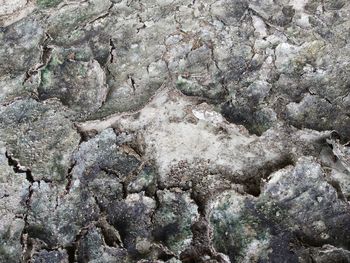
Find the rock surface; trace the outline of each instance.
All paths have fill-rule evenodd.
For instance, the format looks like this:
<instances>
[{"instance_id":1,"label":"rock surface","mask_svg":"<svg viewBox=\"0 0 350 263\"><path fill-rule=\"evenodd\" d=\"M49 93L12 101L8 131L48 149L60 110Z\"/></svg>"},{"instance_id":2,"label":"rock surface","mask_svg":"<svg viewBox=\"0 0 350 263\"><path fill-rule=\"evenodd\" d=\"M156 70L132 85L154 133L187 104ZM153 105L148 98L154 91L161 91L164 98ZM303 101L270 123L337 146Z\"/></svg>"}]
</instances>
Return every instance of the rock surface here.
<instances>
[{"instance_id":1,"label":"rock surface","mask_svg":"<svg viewBox=\"0 0 350 263\"><path fill-rule=\"evenodd\" d=\"M27 0L0 0L0 262L65 263L193 262L222 263L274 262L307 263L350 262L350 24L350 2L343 0L174 0Z\"/></svg>"}]
</instances>

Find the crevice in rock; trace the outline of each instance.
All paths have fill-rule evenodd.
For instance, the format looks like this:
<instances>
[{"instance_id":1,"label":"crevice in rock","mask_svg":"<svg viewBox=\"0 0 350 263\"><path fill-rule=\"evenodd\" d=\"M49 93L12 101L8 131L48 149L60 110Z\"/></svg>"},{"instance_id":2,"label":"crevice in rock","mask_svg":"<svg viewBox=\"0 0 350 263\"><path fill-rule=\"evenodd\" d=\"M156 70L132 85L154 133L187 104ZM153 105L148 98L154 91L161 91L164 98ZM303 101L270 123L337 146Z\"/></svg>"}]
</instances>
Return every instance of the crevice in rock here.
<instances>
[{"instance_id":1,"label":"crevice in rock","mask_svg":"<svg viewBox=\"0 0 350 263\"><path fill-rule=\"evenodd\" d=\"M47 43L52 39L50 35L47 33L45 33L45 38L42 45L41 46L41 53L40 62L26 71L24 79L22 83L23 86L31 77L32 76L39 73L39 70L45 67L49 62L50 61L53 48L53 47L48 46L48 44Z\"/></svg>"},{"instance_id":2,"label":"crevice in rock","mask_svg":"<svg viewBox=\"0 0 350 263\"><path fill-rule=\"evenodd\" d=\"M21 234L22 255L22 260L23 258L24 262L28 262L30 260L31 256L31 252L33 248L31 242L31 241L28 235L28 225L29 227L28 218L28 213L30 209L31 203L32 193L33 195L32 184L33 184L32 182L28 188L28 195L25 201L26 208L26 212L24 215L23 219L25 224Z\"/></svg>"},{"instance_id":3,"label":"crevice in rock","mask_svg":"<svg viewBox=\"0 0 350 263\"><path fill-rule=\"evenodd\" d=\"M126 199L128 195L127 187L127 183L123 181L120 181L121 186L122 184L123 199Z\"/></svg>"},{"instance_id":4,"label":"crevice in rock","mask_svg":"<svg viewBox=\"0 0 350 263\"><path fill-rule=\"evenodd\" d=\"M205 217L206 213L206 203L195 195L194 191L192 189L190 192L190 196L193 201L194 201L197 206L198 212L199 213L201 217Z\"/></svg>"},{"instance_id":5,"label":"crevice in rock","mask_svg":"<svg viewBox=\"0 0 350 263\"><path fill-rule=\"evenodd\" d=\"M191 226L191 230L193 235L191 245L185 250L181 253L180 258L182 262L186 263L199 262L203 262L204 256L208 257L215 262L224 263L228 263L223 258L221 254L217 252L213 246L212 241L212 230L209 222L206 216L201 215L199 219Z\"/></svg>"},{"instance_id":6,"label":"crevice in rock","mask_svg":"<svg viewBox=\"0 0 350 263\"><path fill-rule=\"evenodd\" d=\"M22 253L22 261L25 262L31 262L32 253L33 247L31 240L29 237L26 229L28 225L25 217L25 226L22 232L21 237Z\"/></svg>"},{"instance_id":7,"label":"crevice in rock","mask_svg":"<svg viewBox=\"0 0 350 263\"><path fill-rule=\"evenodd\" d=\"M80 126L75 123L74 122L74 126L77 132L80 136L79 146L82 143L87 141L95 137L98 133L99 132L93 129L84 131L80 128Z\"/></svg>"},{"instance_id":8,"label":"crevice in rock","mask_svg":"<svg viewBox=\"0 0 350 263\"><path fill-rule=\"evenodd\" d=\"M109 51L110 57L110 63L114 63L114 52L116 48L115 47L114 43L112 39L109 40L110 49L110 53Z\"/></svg>"},{"instance_id":9,"label":"crevice in rock","mask_svg":"<svg viewBox=\"0 0 350 263\"><path fill-rule=\"evenodd\" d=\"M92 24L97 21L106 17L110 15L110 13L108 12L104 14L103 14L88 22L88 24Z\"/></svg>"},{"instance_id":10,"label":"crevice in rock","mask_svg":"<svg viewBox=\"0 0 350 263\"><path fill-rule=\"evenodd\" d=\"M133 90L134 95L136 91L136 84L134 78L130 75L128 75L128 78L130 82L131 86Z\"/></svg>"},{"instance_id":11,"label":"crevice in rock","mask_svg":"<svg viewBox=\"0 0 350 263\"><path fill-rule=\"evenodd\" d=\"M87 25L87 24L91 24L99 20L109 16L110 14L110 12L114 5L114 2L110 2L111 4L108 9L107 12L101 15L100 15L87 23L86 25L82 26L83 27Z\"/></svg>"},{"instance_id":12,"label":"crevice in rock","mask_svg":"<svg viewBox=\"0 0 350 263\"><path fill-rule=\"evenodd\" d=\"M41 63L37 68L36 66L36 70L38 70L42 68L48 64L51 58L52 53L53 49L53 48L46 45L45 44L42 48Z\"/></svg>"},{"instance_id":13,"label":"crevice in rock","mask_svg":"<svg viewBox=\"0 0 350 263\"><path fill-rule=\"evenodd\" d=\"M147 28L146 27L146 26L143 20L142 21L142 17L138 14L137 13L137 17L139 21L140 24L141 22L142 26L141 27L137 27L137 31L135 32L139 33L141 29Z\"/></svg>"},{"instance_id":14,"label":"crevice in rock","mask_svg":"<svg viewBox=\"0 0 350 263\"><path fill-rule=\"evenodd\" d=\"M80 240L87 232L92 222L90 224L81 228L75 238L71 245L69 246L64 247L64 249L66 249L68 256L68 261L69 263L73 263L77 262L76 259L77 255L76 255L78 247L78 244Z\"/></svg>"},{"instance_id":15,"label":"crevice in rock","mask_svg":"<svg viewBox=\"0 0 350 263\"><path fill-rule=\"evenodd\" d=\"M154 223L154 218L156 214L160 207L160 202L159 198L157 194L157 192L159 189L159 184L157 179L156 185L156 189L153 196L151 198L156 201L156 206L153 212L150 217L150 223L151 221L154 225L155 221Z\"/></svg>"},{"instance_id":16,"label":"crevice in rock","mask_svg":"<svg viewBox=\"0 0 350 263\"><path fill-rule=\"evenodd\" d=\"M65 247L66 252L67 250L68 257L68 261L69 263L73 263L77 261L75 261L75 257L76 247L74 246L67 246L69 247Z\"/></svg>"},{"instance_id":17,"label":"crevice in rock","mask_svg":"<svg viewBox=\"0 0 350 263\"><path fill-rule=\"evenodd\" d=\"M102 235L106 245L107 245L110 247L115 247L117 248L124 247L119 233L117 229L115 229L113 225L109 224L106 218L105 217L101 217L97 223L97 227L98 227L101 229Z\"/></svg>"},{"instance_id":18,"label":"crevice in rock","mask_svg":"<svg viewBox=\"0 0 350 263\"><path fill-rule=\"evenodd\" d=\"M0 196L0 200L1 199L11 196L8 194L2 194L4 195Z\"/></svg>"},{"instance_id":19,"label":"crevice in rock","mask_svg":"<svg viewBox=\"0 0 350 263\"><path fill-rule=\"evenodd\" d=\"M347 198L346 197L343 193L340 185L338 181L334 180L327 180L328 184L330 184L336 191L338 199L343 200L341 201L347 202Z\"/></svg>"},{"instance_id":20,"label":"crevice in rock","mask_svg":"<svg viewBox=\"0 0 350 263\"><path fill-rule=\"evenodd\" d=\"M73 180L72 175L73 177L72 172L72 171L76 164L76 162L73 162L69 168L67 173L66 178L67 182L65 188L65 194L69 194L72 184L72 178Z\"/></svg>"},{"instance_id":21,"label":"crevice in rock","mask_svg":"<svg viewBox=\"0 0 350 263\"><path fill-rule=\"evenodd\" d=\"M14 159L6 150L5 155L8 161L8 165L12 167L15 173L24 173L26 174L26 178L31 184L35 181L32 175L30 170L28 169L23 169L19 162L15 159Z\"/></svg>"},{"instance_id":22,"label":"crevice in rock","mask_svg":"<svg viewBox=\"0 0 350 263\"><path fill-rule=\"evenodd\" d=\"M238 181L234 183L242 184L246 193L256 197L260 196L261 192L262 184L268 182L270 175L274 173L291 165L295 164L291 156L287 155L286 156L282 156L278 161L268 162L260 166L249 169L246 173L248 173L250 178L246 181L240 182L242 181Z\"/></svg>"},{"instance_id":23,"label":"crevice in rock","mask_svg":"<svg viewBox=\"0 0 350 263\"><path fill-rule=\"evenodd\" d=\"M110 168L106 167L100 167L99 169L109 175L113 175L117 178L120 179L121 176L120 173Z\"/></svg>"},{"instance_id":24,"label":"crevice in rock","mask_svg":"<svg viewBox=\"0 0 350 263\"><path fill-rule=\"evenodd\" d=\"M164 251L158 256L158 260L167 261L175 257L174 256L173 254L169 254Z\"/></svg>"},{"instance_id":25,"label":"crevice in rock","mask_svg":"<svg viewBox=\"0 0 350 263\"><path fill-rule=\"evenodd\" d=\"M320 95L314 92L312 92L309 88L308 92L311 96L315 96L319 98L324 100L330 104L332 104L332 101L328 98L324 96L320 96Z\"/></svg>"},{"instance_id":26,"label":"crevice in rock","mask_svg":"<svg viewBox=\"0 0 350 263\"><path fill-rule=\"evenodd\" d=\"M312 247L315 248L321 248L325 245L327 245L327 242L318 238L312 238L305 235L299 230L300 231L294 231L293 234L294 234L293 236L296 242L297 242L302 246L308 248Z\"/></svg>"}]
</instances>

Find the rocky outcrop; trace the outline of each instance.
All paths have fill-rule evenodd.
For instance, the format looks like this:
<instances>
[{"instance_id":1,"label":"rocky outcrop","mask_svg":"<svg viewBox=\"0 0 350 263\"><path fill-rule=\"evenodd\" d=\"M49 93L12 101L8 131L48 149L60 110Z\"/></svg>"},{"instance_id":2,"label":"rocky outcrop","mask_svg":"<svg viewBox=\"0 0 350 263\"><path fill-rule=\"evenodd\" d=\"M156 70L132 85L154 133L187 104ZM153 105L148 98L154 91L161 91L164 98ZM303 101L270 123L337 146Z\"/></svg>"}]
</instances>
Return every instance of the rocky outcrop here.
<instances>
[{"instance_id":1,"label":"rocky outcrop","mask_svg":"<svg viewBox=\"0 0 350 263\"><path fill-rule=\"evenodd\" d=\"M350 82L349 3L344 0L218 0L132 1L126 0L38 0L20 1L0 0L0 262L34 262L66 263L75 262L169 262L292 262L309 263L350 262Z\"/></svg>"}]
</instances>

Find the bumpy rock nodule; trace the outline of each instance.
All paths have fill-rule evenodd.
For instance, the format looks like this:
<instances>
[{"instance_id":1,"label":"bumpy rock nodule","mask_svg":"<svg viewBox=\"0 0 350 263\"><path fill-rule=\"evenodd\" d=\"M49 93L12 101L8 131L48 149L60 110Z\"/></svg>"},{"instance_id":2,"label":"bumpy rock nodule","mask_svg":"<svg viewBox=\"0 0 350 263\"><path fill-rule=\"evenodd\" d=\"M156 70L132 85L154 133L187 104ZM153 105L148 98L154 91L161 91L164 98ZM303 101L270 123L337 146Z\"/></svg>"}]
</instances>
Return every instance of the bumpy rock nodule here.
<instances>
[{"instance_id":1,"label":"bumpy rock nodule","mask_svg":"<svg viewBox=\"0 0 350 263\"><path fill-rule=\"evenodd\" d=\"M57 0L16 1L2 0L0 9L0 262L46 262L55 263L88 262L100 263L111 262L294 262L307 263L350 262L350 69L350 2L343 0L279 0L275 1L239 0L185 0L165 1L89 0L85 1Z\"/></svg>"}]
</instances>

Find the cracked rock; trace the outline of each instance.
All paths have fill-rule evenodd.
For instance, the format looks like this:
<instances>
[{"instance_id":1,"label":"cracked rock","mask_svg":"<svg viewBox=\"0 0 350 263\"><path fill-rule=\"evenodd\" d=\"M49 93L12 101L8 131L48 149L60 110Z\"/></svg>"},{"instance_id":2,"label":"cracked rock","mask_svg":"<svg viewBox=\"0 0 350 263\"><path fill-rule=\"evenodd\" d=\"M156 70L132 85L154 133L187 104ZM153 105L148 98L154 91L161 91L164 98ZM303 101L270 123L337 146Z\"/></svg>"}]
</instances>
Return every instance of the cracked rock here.
<instances>
[{"instance_id":1,"label":"cracked rock","mask_svg":"<svg viewBox=\"0 0 350 263\"><path fill-rule=\"evenodd\" d=\"M157 211L153 218L154 230L153 230L155 239L165 244L174 254L179 255L188 245L192 239L191 227L198 217L197 205L191 199L189 194L184 194L178 189L174 189L173 191L165 190L156 192L159 204Z\"/></svg>"},{"instance_id":2,"label":"cracked rock","mask_svg":"<svg viewBox=\"0 0 350 263\"><path fill-rule=\"evenodd\" d=\"M131 257L139 259L146 255L150 252L152 237L151 233L152 223L151 219L157 204L153 199L142 194L130 194L123 200L112 203L107 209L107 219L115 228L119 230L120 236L124 245Z\"/></svg>"},{"instance_id":3,"label":"cracked rock","mask_svg":"<svg viewBox=\"0 0 350 263\"><path fill-rule=\"evenodd\" d=\"M4 28L1 28L0 35L0 40L2 44L0 48L0 54L1 58L0 67L0 72L1 76L8 74L13 76L17 74L22 74L37 63L39 62L40 54L39 44L44 38L44 30L39 22L33 17L29 17L21 20L14 24Z\"/></svg>"},{"instance_id":4,"label":"cracked rock","mask_svg":"<svg viewBox=\"0 0 350 263\"><path fill-rule=\"evenodd\" d=\"M350 262L350 42L350 2L345 0L30 0L0 0L0 262L108 263L167 263L251 263L274 262L303 263Z\"/></svg>"},{"instance_id":5,"label":"cracked rock","mask_svg":"<svg viewBox=\"0 0 350 263\"><path fill-rule=\"evenodd\" d=\"M44 250L40 250L42 251L38 251L33 257L32 262L35 263L45 262L52 263L65 263L69 262L68 259L68 255L66 251L64 250L50 251Z\"/></svg>"},{"instance_id":6,"label":"cracked rock","mask_svg":"<svg viewBox=\"0 0 350 263\"><path fill-rule=\"evenodd\" d=\"M64 114L65 110L61 110L61 105L54 101L49 101L43 104L31 99L13 101L10 105L0 107L0 133L6 144L8 155L19 163L19 168L25 171L31 171L33 176L34 180L63 181L69 168L71 155L79 142L79 137L73 125Z\"/></svg>"},{"instance_id":7,"label":"cracked rock","mask_svg":"<svg viewBox=\"0 0 350 263\"><path fill-rule=\"evenodd\" d=\"M128 262L127 251L126 253L125 249L112 247L107 246L105 243L100 229L91 226L79 241L78 245L77 256L77 262L92 262L96 263L103 262Z\"/></svg>"},{"instance_id":8,"label":"cracked rock","mask_svg":"<svg viewBox=\"0 0 350 263\"><path fill-rule=\"evenodd\" d=\"M242 195L236 192L225 192L214 199L211 205L210 219L214 228L214 245L218 251L229 255L231 261L238 257L241 262L257 262L262 259L271 262L275 262L286 259L290 262L308 262L307 257L314 257L312 252L305 256L303 245L307 245L315 247L320 247L327 244L342 247L349 249L348 239L349 231L349 208L346 202L338 198L336 189L329 185L319 164L315 163L311 158L305 157L297 162L295 166L288 166L271 175L260 196L256 198Z\"/></svg>"},{"instance_id":9,"label":"cracked rock","mask_svg":"<svg viewBox=\"0 0 350 263\"><path fill-rule=\"evenodd\" d=\"M83 118L97 111L101 107L107 96L108 89L105 83L105 73L97 61L93 60L87 62L71 60L61 56L53 54L50 61L45 69L41 73L41 82L38 91L40 100L45 100L51 98L57 98L66 106L73 110L77 119Z\"/></svg>"},{"instance_id":10,"label":"cracked rock","mask_svg":"<svg viewBox=\"0 0 350 263\"><path fill-rule=\"evenodd\" d=\"M29 194L29 187L30 183L26 180L26 173L16 173L9 165L5 155L6 153L6 149L4 143L0 141L0 149L1 153L0 160L0 222L1 220L0 229L0 257L3 262L19 262L22 257L22 251L21 236L25 225L26 205L26 200Z\"/></svg>"},{"instance_id":11,"label":"cracked rock","mask_svg":"<svg viewBox=\"0 0 350 263\"><path fill-rule=\"evenodd\" d=\"M70 191L69 194L65 194L63 187L57 187L41 181L40 183L34 183L32 189L33 192L30 203L30 210L28 216L28 235L37 240L45 246L52 247L62 246L63 247L71 247L75 241L76 237L82 228L89 224L92 220L97 220L99 212L99 209L93 197L83 191Z\"/></svg>"}]
</instances>

